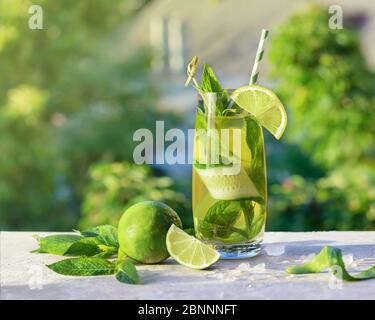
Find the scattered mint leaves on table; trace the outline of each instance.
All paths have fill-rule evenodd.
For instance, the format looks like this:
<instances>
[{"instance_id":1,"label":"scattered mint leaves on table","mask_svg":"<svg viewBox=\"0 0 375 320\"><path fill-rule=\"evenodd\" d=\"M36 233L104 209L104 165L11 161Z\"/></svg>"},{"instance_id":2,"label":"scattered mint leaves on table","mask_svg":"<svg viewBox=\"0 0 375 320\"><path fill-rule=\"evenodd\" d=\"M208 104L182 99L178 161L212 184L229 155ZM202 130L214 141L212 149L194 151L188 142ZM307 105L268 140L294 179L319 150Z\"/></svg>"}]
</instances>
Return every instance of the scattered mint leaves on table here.
<instances>
[{"instance_id":1,"label":"scattered mint leaves on table","mask_svg":"<svg viewBox=\"0 0 375 320\"><path fill-rule=\"evenodd\" d=\"M109 247L117 247L119 246L117 233L117 228L111 225L100 225L82 233L83 236L90 237L93 235L97 238L100 243Z\"/></svg>"},{"instance_id":2,"label":"scattered mint leaves on table","mask_svg":"<svg viewBox=\"0 0 375 320\"><path fill-rule=\"evenodd\" d=\"M34 236L39 243L39 248L32 252L43 253L48 253L58 255L64 255L69 249L73 244L82 239L82 237L77 235L50 235L52 236L42 237Z\"/></svg>"},{"instance_id":3,"label":"scattered mint leaves on table","mask_svg":"<svg viewBox=\"0 0 375 320\"><path fill-rule=\"evenodd\" d=\"M139 278L138 273L133 263L129 258L126 258L117 263L117 266L115 276L118 281L129 284L139 284L140 282Z\"/></svg>"},{"instance_id":4,"label":"scattered mint leaves on table","mask_svg":"<svg viewBox=\"0 0 375 320\"><path fill-rule=\"evenodd\" d=\"M39 242L40 248L32 252L47 253L66 256L104 256L109 257L112 255L116 254L119 246L117 235L117 228L110 225L101 225L87 231L80 232L75 230L80 235L53 235L45 237L34 236Z\"/></svg>"},{"instance_id":5,"label":"scattered mint leaves on table","mask_svg":"<svg viewBox=\"0 0 375 320\"><path fill-rule=\"evenodd\" d=\"M340 279L347 281L358 281L370 279L375 278L375 265L369 268L354 275L350 275L347 271L342 257L342 253L340 249L331 247L326 245L320 252L319 254L312 258L310 262L301 265L291 266L286 269L286 272L292 274L299 274L318 273L323 271L327 269L331 269L333 275ZM337 272L340 270L342 272Z\"/></svg>"},{"instance_id":6,"label":"scattered mint leaves on table","mask_svg":"<svg viewBox=\"0 0 375 320\"><path fill-rule=\"evenodd\" d=\"M63 275L80 276L114 275L119 282L130 284L136 284L140 283L138 273L133 262L122 253L119 249L119 244L117 234L117 228L110 225L102 225L83 232L73 230L79 234L71 235L60 234L43 237L34 236L39 243L39 248L31 252L40 253L46 253L64 256L70 256L75 258L65 259L46 266L55 272Z\"/></svg>"},{"instance_id":7,"label":"scattered mint leaves on table","mask_svg":"<svg viewBox=\"0 0 375 320\"><path fill-rule=\"evenodd\" d=\"M91 257L82 257L78 258L72 258L66 259L46 266L57 273L64 275L81 276L109 275L113 275L116 269L115 264L104 259Z\"/></svg>"},{"instance_id":8,"label":"scattered mint leaves on table","mask_svg":"<svg viewBox=\"0 0 375 320\"><path fill-rule=\"evenodd\" d=\"M86 256L88 257L96 255L100 253L101 252L97 238L93 237L87 237L89 238L84 238L80 239L72 244L63 255L70 256Z\"/></svg>"}]
</instances>

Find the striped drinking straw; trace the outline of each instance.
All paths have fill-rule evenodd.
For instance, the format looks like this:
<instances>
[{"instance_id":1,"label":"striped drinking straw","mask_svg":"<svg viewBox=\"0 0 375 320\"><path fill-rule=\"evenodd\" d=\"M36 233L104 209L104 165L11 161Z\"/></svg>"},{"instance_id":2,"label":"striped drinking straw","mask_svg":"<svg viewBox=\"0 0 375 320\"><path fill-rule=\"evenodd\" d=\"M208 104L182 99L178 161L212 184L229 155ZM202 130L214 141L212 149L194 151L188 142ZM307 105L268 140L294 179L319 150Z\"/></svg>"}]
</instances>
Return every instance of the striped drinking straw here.
<instances>
[{"instance_id":1,"label":"striped drinking straw","mask_svg":"<svg viewBox=\"0 0 375 320\"><path fill-rule=\"evenodd\" d=\"M263 28L261 35L255 59L255 61L250 78L249 85L255 84L257 81L259 71L258 70L260 61L262 60L264 52L264 44L269 32L268 30L264 29Z\"/></svg>"}]
</instances>

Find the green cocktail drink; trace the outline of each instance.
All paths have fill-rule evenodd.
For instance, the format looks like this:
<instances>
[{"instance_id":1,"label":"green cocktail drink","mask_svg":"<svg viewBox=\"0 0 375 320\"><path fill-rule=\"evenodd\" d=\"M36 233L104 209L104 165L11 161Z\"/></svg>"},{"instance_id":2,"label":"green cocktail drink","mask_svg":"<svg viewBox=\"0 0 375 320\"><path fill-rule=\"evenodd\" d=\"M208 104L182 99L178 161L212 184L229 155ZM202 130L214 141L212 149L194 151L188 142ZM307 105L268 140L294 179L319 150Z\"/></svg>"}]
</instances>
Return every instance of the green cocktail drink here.
<instances>
[{"instance_id":1,"label":"green cocktail drink","mask_svg":"<svg viewBox=\"0 0 375 320\"><path fill-rule=\"evenodd\" d=\"M267 212L267 184L265 151L263 135L263 127L279 139L286 128L287 118L284 108L277 96L269 89L253 84L230 91L222 88L213 71L206 63L203 69L201 85L194 78L197 61L196 56L188 66L188 83L192 80L194 85L198 92L200 97L196 111L193 165L193 186L192 195L194 223L196 237L212 245L219 251L221 258L241 258L254 256L259 253L264 232Z\"/></svg>"},{"instance_id":2,"label":"green cocktail drink","mask_svg":"<svg viewBox=\"0 0 375 320\"><path fill-rule=\"evenodd\" d=\"M259 251L266 219L267 197L265 155L262 128L254 117L248 113L241 110L233 103L226 115L219 115L216 108L223 98L214 93L206 93L198 106L196 117L196 123L193 172L193 207L194 223L197 237L203 240L214 244L221 254L222 258L233 258L256 255ZM224 100L230 102L229 94Z\"/></svg>"}]
</instances>

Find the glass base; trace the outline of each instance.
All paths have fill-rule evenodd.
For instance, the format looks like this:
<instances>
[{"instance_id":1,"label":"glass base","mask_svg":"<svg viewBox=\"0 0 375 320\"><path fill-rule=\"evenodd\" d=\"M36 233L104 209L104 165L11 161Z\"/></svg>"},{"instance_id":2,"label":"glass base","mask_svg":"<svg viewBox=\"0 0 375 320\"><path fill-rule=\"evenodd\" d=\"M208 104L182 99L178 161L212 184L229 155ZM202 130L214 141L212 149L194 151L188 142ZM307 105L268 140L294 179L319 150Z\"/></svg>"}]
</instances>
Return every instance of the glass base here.
<instances>
[{"instance_id":1,"label":"glass base","mask_svg":"<svg viewBox=\"0 0 375 320\"><path fill-rule=\"evenodd\" d=\"M260 240L249 243L231 244L216 244L214 245L216 250L220 253L220 259L241 259L253 257L259 254L261 250L261 240Z\"/></svg>"}]
</instances>

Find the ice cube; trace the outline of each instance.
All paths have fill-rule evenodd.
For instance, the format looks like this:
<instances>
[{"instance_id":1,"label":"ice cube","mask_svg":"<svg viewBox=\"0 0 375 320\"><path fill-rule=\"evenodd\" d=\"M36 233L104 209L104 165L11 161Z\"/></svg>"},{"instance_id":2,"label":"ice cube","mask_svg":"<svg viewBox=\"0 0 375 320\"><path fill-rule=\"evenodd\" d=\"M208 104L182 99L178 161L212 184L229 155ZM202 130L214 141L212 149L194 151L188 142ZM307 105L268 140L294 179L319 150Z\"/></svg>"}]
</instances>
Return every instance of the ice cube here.
<instances>
[{"instance_id":1,"label":"ice cube","mask_svg":"<svg viewBox=\"0 0 375 320\"><path fill-rule=\"evenodd\" d=\"M223 279L224 277L224 273L214 273L209 276L216 279Z\"/></svg>"},{"instance_id":2,"label":"ice cube","mask_svg":"<svg viewBox=\"0 0 375 320\"><path fill-rule=\"evenodd\" d=\"M234 270L241 271L248 271L250 268L250 264L248 263L240 263L236 269Z\"/></svg>"},{"instance_id":3,"label":"ice cube","mask_svg":"<svg viewBox=\"0 0 375 320\"><path fill-rule=\"evenodd\" d=\"M353 254L345 254L347 255L343 255L343 260L346 266L351 266L353 264L354 260Z\"/></svg>"},{"instance_id":4,"label":"ice cube","mask_svg":"<svg viewBox=\"0 0 375 320\"><path fill-rule=\"evenodd\" d=\"M233 282L240 279L241 278L236 275L232 274L229 275L224 279L228 282Z\"/></svg>"},{"instance_id":5,"label":"ice cube","mask_svg":"<svg viewBox=\"0 0 375 320\"><path fill-rule=\"evenodd\" d=\"M266 267L265 263L260 263L251 268L251 270L252 272L256 272L261 273L266 271Z\"/></svg>"},{"instance_id":6,"label":"ice cube","mask_svg":"<svg viewBox=\"0 0 375 320\"><path fill-rule=\"evenodd\" d=\"M272 256L279 256L283 254L284 254L285 250L285 246L282 244L269 244L265 246L265 250L267 254L267 255Z\"/></svg>"}]
</instances>

